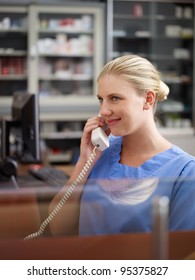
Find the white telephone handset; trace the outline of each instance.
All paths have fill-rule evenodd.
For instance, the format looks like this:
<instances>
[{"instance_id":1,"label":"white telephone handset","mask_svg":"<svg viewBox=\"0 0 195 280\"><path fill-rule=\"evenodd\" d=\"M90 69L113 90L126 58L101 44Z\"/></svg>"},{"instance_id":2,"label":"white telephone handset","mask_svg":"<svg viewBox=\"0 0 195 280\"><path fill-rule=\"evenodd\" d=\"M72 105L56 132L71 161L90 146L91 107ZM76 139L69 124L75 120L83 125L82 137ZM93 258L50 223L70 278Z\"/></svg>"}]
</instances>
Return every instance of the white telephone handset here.
<instances>
[{"instance_id":1,"label":"white telephone handset","mask_svg":"<svg viewBox=\"0 0 195 280\"><path fill-rule=\"evenodd\" d=\"M98 146L96 147L101 151L103 151L109 147L109 139L104 130L102 129L104 128L99 127L95 129L92 132L91 136L91 140L94 146Z\"/></svg>"}]
</instances>

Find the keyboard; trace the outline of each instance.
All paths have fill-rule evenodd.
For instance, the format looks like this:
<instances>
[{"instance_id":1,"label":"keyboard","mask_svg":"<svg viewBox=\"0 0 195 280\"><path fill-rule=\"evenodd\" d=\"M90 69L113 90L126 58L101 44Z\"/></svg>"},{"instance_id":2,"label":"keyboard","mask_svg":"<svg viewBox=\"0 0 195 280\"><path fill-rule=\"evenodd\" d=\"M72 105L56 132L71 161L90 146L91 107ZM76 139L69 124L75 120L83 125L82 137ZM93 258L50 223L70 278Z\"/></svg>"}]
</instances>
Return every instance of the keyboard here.
<instances>
[{"instance_id":1,"label":"keyboard","mask_svg":"<svg viewBox=\"0 0 195 280\"><path fill-rule=\"evenodd\" d=\"M52 166L46 166L38 165L34 164L36 165L31 165L29 169L29 173L34 177L39 180L43 181L49 185L50 186L58 187L62 187L67 181L69 178L69 177L64 171Z\"/></svg>"}]
</instances>

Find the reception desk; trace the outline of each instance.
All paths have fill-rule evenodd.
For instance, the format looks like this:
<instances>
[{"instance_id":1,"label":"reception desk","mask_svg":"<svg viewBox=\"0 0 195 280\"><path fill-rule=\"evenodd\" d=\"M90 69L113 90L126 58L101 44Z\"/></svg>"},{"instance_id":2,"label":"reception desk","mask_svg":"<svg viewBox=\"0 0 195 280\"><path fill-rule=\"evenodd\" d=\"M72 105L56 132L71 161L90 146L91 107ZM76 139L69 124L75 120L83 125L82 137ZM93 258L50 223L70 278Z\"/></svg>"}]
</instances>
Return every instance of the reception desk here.
<instances>
[{"instance_id":1,"label":"reception desk","mask_svg":"<svg viewBox=\"0 0 195 280\"><path fill-rule=\"evenodd\" d=\"M28 240L24 241L24 237L38 230L41 223L48 215L48 204L53 196L58 190L54 188L41 187L40 189L36 187L32 188L27 187L17 190L10 190L2 189L0 192L0 260L7 260L16 259L20 260L24 259L29 260L51 260L55 259L68 260L126 260L130 259L143 260L159 259L155 257L155 231L151 233L139 233L107 235L79 237L77 236L67 236L55 238L51 237L49 230L47 229L45 235L36 239ZM167 242L162 244L167 246L167 259L178 259L195 258L193 254L195 251L195 231L180 231L176 232L171 232L167 234Z\"/></svg>"},{"instance_id":2,"label":"reception desk","mask_svg":"<svg viewBox=\"0 0 195 280\"><path fill-rule=\"evenodd\" d=\"M81 237L73 236L75 237L46 238L42 238L25 241L17 239L13 240L12 239L6 240L0 240L0 259L9 260L15 260L13 259L22 260L22 259L29 260L56 260L54 259L63 260L134 260L150 260L154 259L153 254L153 238L152 233L145 233L143 234L131 234L109 235L99 236ZM179 232L175 232L169 233L169 254L168 259L180 260L193 257L193 252L195 252L195 231L183 231Z\"/></svg>"}]
</instances>

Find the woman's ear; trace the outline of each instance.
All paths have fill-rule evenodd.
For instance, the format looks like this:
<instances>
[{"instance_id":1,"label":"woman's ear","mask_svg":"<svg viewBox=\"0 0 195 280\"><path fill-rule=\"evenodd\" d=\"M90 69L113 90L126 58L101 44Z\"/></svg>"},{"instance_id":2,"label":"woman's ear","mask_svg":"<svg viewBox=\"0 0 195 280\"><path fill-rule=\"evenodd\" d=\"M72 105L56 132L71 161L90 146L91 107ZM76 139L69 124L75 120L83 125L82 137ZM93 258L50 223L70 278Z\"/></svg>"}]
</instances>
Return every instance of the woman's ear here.
<instances>
[{"instance_id":1,"label":"woman's ear","mask_svg":"<svg viewBox=\"0 0 195 280\"><path fill-rule=\"evenodd\" d=\"M144 106L143 109L146 110L150 109L155 103L155 93L153 91L149 90L149 92L148 90L145 96L144 102Z\"/></svg>"}]
</instances>

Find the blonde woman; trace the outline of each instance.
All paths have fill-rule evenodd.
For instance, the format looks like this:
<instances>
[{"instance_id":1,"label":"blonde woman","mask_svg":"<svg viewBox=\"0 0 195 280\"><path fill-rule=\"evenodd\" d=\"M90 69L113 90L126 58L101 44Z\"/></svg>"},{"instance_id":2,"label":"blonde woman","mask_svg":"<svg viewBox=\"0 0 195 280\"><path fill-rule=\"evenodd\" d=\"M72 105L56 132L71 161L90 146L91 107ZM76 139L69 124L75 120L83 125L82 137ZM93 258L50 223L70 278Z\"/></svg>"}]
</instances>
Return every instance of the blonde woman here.
<instances>
[{"instance_id":1,"label":"blonde woman","mask_svg":"<svg viewBox=\"0 0 195 280\"><path fill-rule=\"evenodd\" d=\"M81 141L80 156L73 173L68 183L54 199L51 204L50 211L54 209L66 190L77 178L94 149L91 139L92 130L98 127L103 127L106 123L107 127L106 133L109 137L110 146L102 152L97 150L92 164L86 168L84 176L80 179L79 184L68 200L62 207L51 223L51 231L53 235L70 234L78 234L83 235L134 232L146 232L152 230L152 202L155 195L168 196L170 203L169 230L195 229L195 179L195 159L185 152L165 139L159 132L156 126L154 118L157 103L166 99L169 93L169 88L162 82L158 71L147 59L134 55L126 55L107 63L103 68L98 78L98 98L100 105L99 111L100 115L89 119L85 125Z\"/></svg>"}]
</instances>

